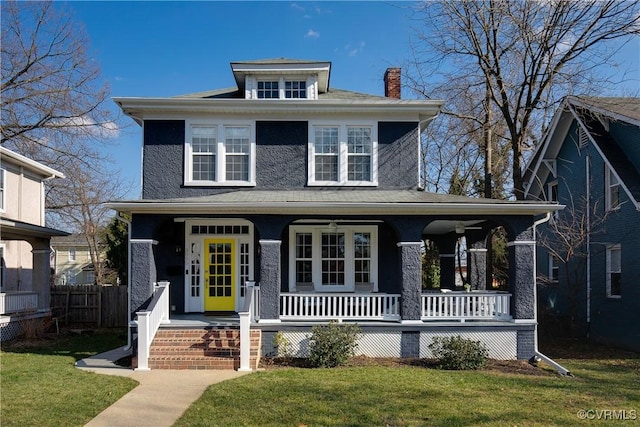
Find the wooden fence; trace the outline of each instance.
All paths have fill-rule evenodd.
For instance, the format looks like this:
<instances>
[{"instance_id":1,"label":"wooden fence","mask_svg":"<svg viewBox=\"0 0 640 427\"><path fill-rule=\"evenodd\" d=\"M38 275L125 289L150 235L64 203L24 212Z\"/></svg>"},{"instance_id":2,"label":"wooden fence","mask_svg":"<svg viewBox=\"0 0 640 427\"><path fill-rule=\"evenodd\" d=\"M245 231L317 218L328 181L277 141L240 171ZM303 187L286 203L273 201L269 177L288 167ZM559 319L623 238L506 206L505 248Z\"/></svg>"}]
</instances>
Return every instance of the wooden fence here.
<instances>
[{"instance_id":1,"label":"wooden fence","mask_svg":"<svg viewBox=\"0 0 640 427\"><path fill-rule=\"evenodd\" d=\"M128 315L127 311L128 305L127 286L76 285L54 285L51 289L51 308L54 315L58 317L62 324L73 324L77 323L90 324L99 327L122 327L127 325Z\"/></svg>"}]
</instances>

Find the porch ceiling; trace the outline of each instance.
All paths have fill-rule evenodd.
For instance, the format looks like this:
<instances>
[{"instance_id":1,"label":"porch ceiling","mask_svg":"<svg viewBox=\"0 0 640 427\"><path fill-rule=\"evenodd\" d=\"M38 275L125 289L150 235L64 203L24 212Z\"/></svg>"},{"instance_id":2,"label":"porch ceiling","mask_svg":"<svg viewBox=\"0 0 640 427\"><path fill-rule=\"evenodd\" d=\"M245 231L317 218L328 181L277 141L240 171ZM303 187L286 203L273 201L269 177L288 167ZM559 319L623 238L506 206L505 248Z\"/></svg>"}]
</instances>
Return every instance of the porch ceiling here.
<instances>
[{"instance_id":1,"label":"porch ceiling","mask_svg":"<svg viewBox=\"0 0 640 427\"><path fill-rule=\"evenodd\" d=\"M539 215L563 209L563 205L533 201L509 201L489 199L482 199L423 192L415 190L320 190L277 191L239 190L203 197L155 200L120 201L107 203L108 207L121 212L182 214L191 213L210 213L214 208L217 213L294 214L332 214L391 215L395 214L412 215Z\"/></svg>"}]
</instances>

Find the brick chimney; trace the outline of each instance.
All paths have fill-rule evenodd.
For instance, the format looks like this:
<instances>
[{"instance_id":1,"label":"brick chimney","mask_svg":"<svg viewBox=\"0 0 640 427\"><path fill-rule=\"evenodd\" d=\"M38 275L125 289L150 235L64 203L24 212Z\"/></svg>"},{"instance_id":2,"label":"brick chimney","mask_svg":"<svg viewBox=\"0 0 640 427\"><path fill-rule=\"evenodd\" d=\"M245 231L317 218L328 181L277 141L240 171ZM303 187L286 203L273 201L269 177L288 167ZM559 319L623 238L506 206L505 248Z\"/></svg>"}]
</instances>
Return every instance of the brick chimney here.
<instances>
[{"instance_id":1,"label":"brick chimney","mask_svg":"<svg viewBox=\"0 0 640 427\"><path fill-rule=\"evenodd\" d=\"M384 74L385 96L386 97L397 99L401 99L401 68L388 68Z\"/></svg>"}]
</instances>

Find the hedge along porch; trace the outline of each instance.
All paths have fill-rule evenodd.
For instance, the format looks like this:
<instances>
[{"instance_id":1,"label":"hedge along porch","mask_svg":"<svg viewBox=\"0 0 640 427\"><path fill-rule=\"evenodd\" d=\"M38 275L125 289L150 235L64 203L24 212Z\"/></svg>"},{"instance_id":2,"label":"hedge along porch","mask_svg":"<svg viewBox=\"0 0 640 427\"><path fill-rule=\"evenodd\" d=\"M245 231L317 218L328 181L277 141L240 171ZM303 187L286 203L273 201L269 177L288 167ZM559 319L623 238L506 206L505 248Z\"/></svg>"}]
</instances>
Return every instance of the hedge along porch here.
<instances>
[{"instance_id":1,"label":"hedge along porch","mask_svg":"<svg viewBox=\"0 0 640 427\"><path fill-rule=\"evenodd\" d=\"M259 285L257 322L251 327L263 330L263 354L273 352L273 335L281 330L290 340L297 355L305 355L305 340L311 325L337 318L346 321L357 321L364 329L359 351L371 356L429 356L428 344L435 335L460 335L482 340L489 346L492 357L528 359L535 354L535 337L534 222L558 207L543 203L496 201L426 193L414 190L379 192L351 190L322 192L288 191L241 191L198 198L113 203L112 208L132 214L131 265L131 318L148 303L153 293L153 283L164 280L171 282L170 305L172 314L238 312L247 295L245 282L254 280ZM422 241L427 238L438 243L441 259L441 287L453 289L455 273L453 249L460 234L466 234L470 249L468 253L469 277L474 293L422 293L421 265ZM487 257L482 242L491 229L502 225L509 235L509 293L505 294L484 290L487 279L484 267ZM366 308L354 312L354 306Z\"/></svg>"}]
</instances>

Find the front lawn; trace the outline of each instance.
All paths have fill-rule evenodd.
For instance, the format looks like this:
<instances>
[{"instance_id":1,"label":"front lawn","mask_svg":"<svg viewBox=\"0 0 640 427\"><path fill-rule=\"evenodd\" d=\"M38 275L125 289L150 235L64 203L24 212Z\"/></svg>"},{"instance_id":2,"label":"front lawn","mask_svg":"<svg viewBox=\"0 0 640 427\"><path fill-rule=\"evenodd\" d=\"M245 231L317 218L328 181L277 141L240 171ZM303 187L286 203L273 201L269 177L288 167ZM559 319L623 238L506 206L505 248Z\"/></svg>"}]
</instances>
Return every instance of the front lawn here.
<instances>
[{"instance_id":1,"label":"front lawn","mask_svg":"<svg viewBox=\"0 0 640 427\"><path fill-rule=\"evenodd\" d=\"M517 374L519 369L470 371L444 371L417 366L379 366L314 369L292 368L267 370L210 387L189 409L175 425L180 426L487 426L549 426L618 424L605 417L627 417L620 425L635 425L640 419L640 359L634 354L631 358L599 360L589 359L563 359L558 361L571 370L576 377L563 377L541 370L534 376L528 368Z\"/></svg>"},{"instance_id":2,"label":"front lawn","mask_svg":"<svg viewBox=\"0 0 640 427\"><path fill-rule=\"evenodd\" d=\"M0 419L3 427L20 426L82 426L137 385L137 381L122 377L102 375L83 371L74 367L74 362L83 358L124 345L121 334L107 332L81 336L61 334L30 342L3 343L0 360L1 379L0 390Z\"/></svg>"}]
</instances>

